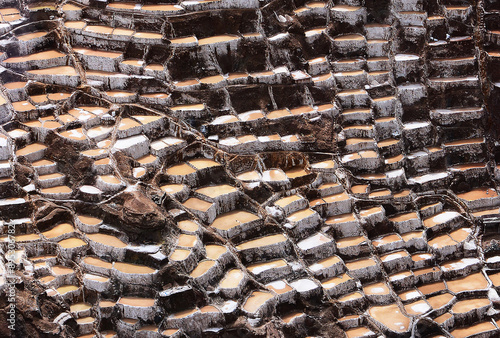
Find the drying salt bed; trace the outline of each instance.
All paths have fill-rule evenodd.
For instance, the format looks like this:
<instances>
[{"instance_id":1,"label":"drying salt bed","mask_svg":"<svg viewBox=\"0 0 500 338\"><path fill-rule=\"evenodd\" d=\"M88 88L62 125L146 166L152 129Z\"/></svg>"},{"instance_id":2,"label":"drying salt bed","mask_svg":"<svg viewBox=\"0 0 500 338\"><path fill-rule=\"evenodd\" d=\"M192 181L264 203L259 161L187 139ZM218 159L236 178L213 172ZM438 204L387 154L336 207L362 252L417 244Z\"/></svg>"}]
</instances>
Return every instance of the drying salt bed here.
<instances>
[{"instance_id":1,"label":"drying salt bed","mask_svg":"<svg viewBox=\"0 0 500 338\"><path fill-rule=\"evenodd\" d=\"M10 234L16 239L15 264L19 282L18 332L25 336L43 334L73 337L194 337L231 336L338 337L499 336L500 251L495 217L499 214L497 120L500 73L500 35L492 23L498 20L498 6L489 1L465 4L395 0L388 11L382 4L351 1L333 4L315 1L296 4L250 1L182 1L172 4L82 1L55 7L51 4L30 4L24 12L10 3L0 10L0 62L6 70L0 76L0 251L8 253ZM40 311L28 309L35 298ZM474 32L476 27L485 32L480 40ZM8 269L5 260L0 263L0 272ZM0 287L7 285L5 276L0 276ZM474 13L485 13L477 24Z\"/></svg>"}]
</instances>

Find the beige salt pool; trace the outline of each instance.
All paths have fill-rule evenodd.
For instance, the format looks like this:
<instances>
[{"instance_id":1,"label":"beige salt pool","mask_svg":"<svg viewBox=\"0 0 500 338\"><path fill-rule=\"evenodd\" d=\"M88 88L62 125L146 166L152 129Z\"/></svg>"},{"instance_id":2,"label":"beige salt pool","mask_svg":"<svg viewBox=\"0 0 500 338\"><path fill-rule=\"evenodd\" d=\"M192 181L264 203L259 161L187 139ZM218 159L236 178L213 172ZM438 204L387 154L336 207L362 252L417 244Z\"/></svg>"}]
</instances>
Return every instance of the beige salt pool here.
<instances>
[{"instance_id":1,"label":"beige salt pool","mask_svg":"<svg viewBox=\"0 0 500 338\"><path fill-rule=\"evenodd\" d=\"M246 311L250 313L254 313L260 308L269 300L273 298L273 297L272 293L268 292L258 291L253 291L250 295L249 297L244 304L242 308Z\"/></svg>"}]
</instances>

